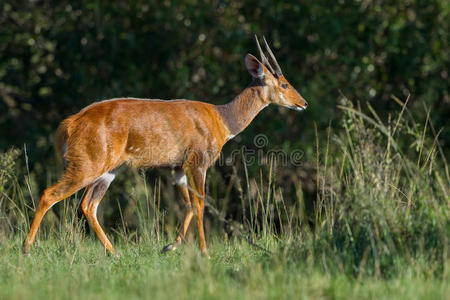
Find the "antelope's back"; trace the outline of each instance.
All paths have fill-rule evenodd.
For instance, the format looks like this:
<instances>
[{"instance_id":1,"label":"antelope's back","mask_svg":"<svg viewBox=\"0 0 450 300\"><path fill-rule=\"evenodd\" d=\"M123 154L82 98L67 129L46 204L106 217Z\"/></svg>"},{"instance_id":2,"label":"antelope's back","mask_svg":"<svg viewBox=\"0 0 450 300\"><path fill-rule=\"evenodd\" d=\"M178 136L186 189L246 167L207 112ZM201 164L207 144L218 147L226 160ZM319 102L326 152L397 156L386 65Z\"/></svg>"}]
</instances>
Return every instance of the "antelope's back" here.
<instances>
[{"instance_id":1,"label":"antelope's back","mask_svg":"<svg viewBox=\"0 0 450 300\"><path fill-rule=\"evenodd\" d=\"M68 160L80 160L80 157L93 163L100 163L104 171L114 168L125 162L135 166L149 167L164 166L179 166L190 154L203 153L215 158L219 153L226 140L227 130L219 113L214 105L202 102L185 100L172 100L168 101L160 100L116 99L94 103L62 122L57 135L57 142L59 149L67 147L67 152L63 155Z\"/></svg>"}]
</instances>

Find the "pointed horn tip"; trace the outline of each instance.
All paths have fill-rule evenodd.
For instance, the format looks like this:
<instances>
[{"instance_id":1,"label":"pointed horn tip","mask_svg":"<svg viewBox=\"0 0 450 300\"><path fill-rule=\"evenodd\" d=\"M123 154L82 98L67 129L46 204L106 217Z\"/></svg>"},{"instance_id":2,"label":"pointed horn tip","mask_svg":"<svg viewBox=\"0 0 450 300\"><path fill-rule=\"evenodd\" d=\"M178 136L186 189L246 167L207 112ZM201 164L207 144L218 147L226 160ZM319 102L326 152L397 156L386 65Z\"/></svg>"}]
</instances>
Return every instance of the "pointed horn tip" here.
<instances>
[{"instance_id":1,"label":"pointed horn tip","mask_svg":"<svg viewBox=\"0 0 450 300\"><path fill-rule=\"evenodd\" d=\"M269 61L266 56L265 56L263 51L261 48L258 38L256 34L254 34L255 38L255 39L257 46L262 62L269 70L273 75L275 72L275 71L272 66L271 66ZM267 46L267 42L265 42L266 44L266 48Z\"/></svg>"},{"instance_id":2,"label":"pointed horn tip","mask_svg":"<svg viewBox=\"0 0 450 300\"><path fill-rule=\"evenodd\" d=\"M259 45L259 38L257 34L254 34L254 37L257 44Z\"/></svg>"},{"instance_id":3,"label":"pointed horn tip","mask_svg":"<svg viewBox=\"0 0 450 300\"><path fill-rule=\"evenodd\" d=\"M267 51L272 59L275 65L275 68L278 75L282 75L282 72L280 67L275 57L275 56L269 46L265 37L264 35L263 38Z\"/></svg>"}]
</instances>

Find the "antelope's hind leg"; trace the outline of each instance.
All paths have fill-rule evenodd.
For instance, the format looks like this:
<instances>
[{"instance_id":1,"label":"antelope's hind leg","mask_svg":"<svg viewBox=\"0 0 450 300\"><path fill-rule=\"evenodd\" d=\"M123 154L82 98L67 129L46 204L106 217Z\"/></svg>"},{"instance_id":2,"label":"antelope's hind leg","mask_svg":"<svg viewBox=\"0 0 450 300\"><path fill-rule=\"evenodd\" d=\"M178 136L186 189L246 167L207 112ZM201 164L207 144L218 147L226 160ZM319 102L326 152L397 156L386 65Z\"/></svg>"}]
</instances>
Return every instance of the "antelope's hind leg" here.
<instances>
[{"instance_id":1,"label":"antelope's hind leg","mask_svg":"<svg viewBox=\"0 0 450 300\"><path fill-rule=\"evenodd\" d=\"M90 226L94 231L97 236L107 251L115 255L117 255L111 243L104 232L99 223L97 217L97 209L109 186L115 177L115 173L105 173L100 177L86 188L86 192L81 205L82 210L87 219Z\"/></svg>"},{"instance_id":2,"label":"antelope's hind leg","mask_svg":"<svg viewBox=\"0 0 450 300\"><path fill-rule=\"evenodd\" d=\"M176 183L178 186L180 192L185 203L187 209L183 224L182 233L179 233L177 237L174 242L170 244L165 246L161 251L164 252L172 251L179 247L186 234L194 214L193 213L187 184L187 180L186 176L184 172L178 171L176 175Z\"/></svg>"},{"instance_id":3,"label":"antelope's hind leg","mask_svg":"<svg viewBox=\"0 0 450 300\"><path fill-rule=\"evenodd\" d=\"M28 234L23 244L23 252L27 254L30 250L31 245L34 243L36 235L42 220L48 210L54 205L58 202L68 197L69 197L83 187L82 181L76 181L70 176L63 176L58 183L47 189L43 193L34 215L32 223Z\"/></svg>"}]
</instances>

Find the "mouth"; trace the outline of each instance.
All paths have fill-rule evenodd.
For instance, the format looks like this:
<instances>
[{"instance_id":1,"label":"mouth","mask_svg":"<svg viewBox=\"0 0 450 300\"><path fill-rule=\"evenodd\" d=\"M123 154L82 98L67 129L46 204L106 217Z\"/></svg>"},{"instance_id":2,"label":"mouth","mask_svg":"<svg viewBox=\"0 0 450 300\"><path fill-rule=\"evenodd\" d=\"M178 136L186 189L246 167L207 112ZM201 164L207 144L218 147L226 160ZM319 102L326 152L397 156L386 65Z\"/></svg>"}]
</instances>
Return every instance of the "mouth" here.
<instances>
[{"instance_id":1,"label":"mouth","mask_svg":"<svg viewBox=\"0 0 450 300\"><path fill-rule=\"evenodd\" d=\"M294 106L288 106L286 107L292 110L299 111L307 110L306 109L306 107Z\"/></svg>"}]
</instances>

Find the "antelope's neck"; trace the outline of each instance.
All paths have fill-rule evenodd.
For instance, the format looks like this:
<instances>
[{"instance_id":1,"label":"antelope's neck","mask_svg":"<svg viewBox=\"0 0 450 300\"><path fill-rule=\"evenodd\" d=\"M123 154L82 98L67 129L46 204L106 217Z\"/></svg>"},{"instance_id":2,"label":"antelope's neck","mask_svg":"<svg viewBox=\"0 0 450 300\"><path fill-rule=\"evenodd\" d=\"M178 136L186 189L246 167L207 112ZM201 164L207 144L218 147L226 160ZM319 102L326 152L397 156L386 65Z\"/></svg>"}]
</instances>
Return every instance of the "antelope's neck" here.
<instances>
[{"instance_id":1,"label":"antelope's neck","mask_svg":"<svg viewBox=\"0 0 450 300\"><path fill-rule=\"evenodd\" d=\"M223 119L231 135L234 136L244 130L262 109L268 105L268 103L264 98L263 87L259 86L251 86L242 91L232 102L222 105L218 105L217 108Z\"/></svg>"}]
</instances>

